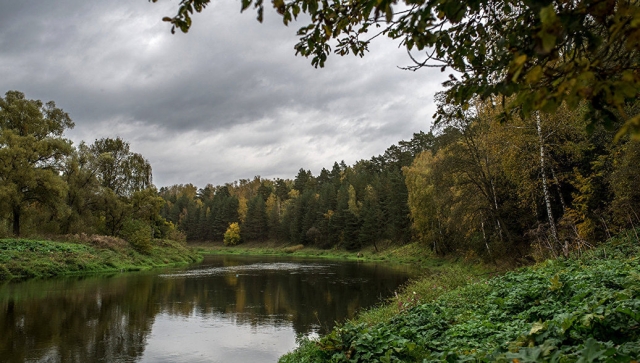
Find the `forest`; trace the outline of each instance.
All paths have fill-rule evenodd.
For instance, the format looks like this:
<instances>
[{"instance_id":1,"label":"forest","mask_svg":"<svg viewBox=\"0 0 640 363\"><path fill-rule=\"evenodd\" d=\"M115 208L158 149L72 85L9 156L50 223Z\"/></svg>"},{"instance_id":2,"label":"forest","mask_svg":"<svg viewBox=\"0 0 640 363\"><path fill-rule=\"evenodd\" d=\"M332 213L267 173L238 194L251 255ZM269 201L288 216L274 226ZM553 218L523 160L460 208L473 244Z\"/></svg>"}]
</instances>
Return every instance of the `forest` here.
<instances>
[{"instance_id":1,"label":"forest","mask_svg":"<svg viewBox=\"0 0 640 363\"><path fill-rule=\"evenodd\" d=\"M394 113L384 114L390 126L412 121L385 101L421 97L420 108L436 110L434 116L424 118L423 128L365 160L335 161L313 172L306 165L288 165L298 174L266 178L257 175L217 185L154 185L152 164L130 142L115 135L76 144L65 134L75 126L73 118L53 101L36 100L15 89L0 95L0 268L0 325L8 338L0 342L0 355L14 354L19 362L32 352L43 356L122 360L121 352L142 360L153 338L162 336L162 359L182 358L180 347L206 357L181 330L189 318L210 347L224 315L232 318L234 328L250 323L251 337L227 333L234 360L254 346L277 345L272 333L291 324L296 334L287 338L298 347L281 357L280 362L549 362L636 361L640 354L640 108L640 2L636 0L389 0L326 1L322 0L240 0L240 11L252 11L262 23L265 8L273 7L278 20L297 27L295 54L307 58L313 67L322 69L333 55L364 57L382 37L407 53L407 63L396 67L409 72L432 68L448 76L433 99L422 91L432 74L417 79L421 87L395 86L383 100L366 97L369 86L345 87L339 72L323 88L360 95L358 104L380 103ZM240 52L255 73L233 71L215 56L234 53L223 45L240 42L254 33L227 26L222 38L197 38L181 48L154 33L161 18L147 22L116 4L116 12L101 10L108 22L81 6L81 16L60 4L61 12L42 11L48 18L65 19L58 28L42 15L29 17L27 33L21 24L37 8L9 10L7 19L22 19L5 27L9 48L7 82L34 92L55 92L66 101L77 83L83 95L73 100L88 109L99 108L93 100L117 99L123 107L146 108L169 120L160 121L148 116L122 117L106 102L112 126L141 121L180 134L193 121L245 126L246 144L263 136L251 123L216 111L193 113L195 104L265 105L252 95L266 92L274 104L306 109L307 103L289 100L255 74L267 74L272 43L256 39L267 52L247 46ZM222 10L210 0L178 0L163 20L172 32L202 34L195 24L210 21L196 13ZM304 256L299 250L318 252L313 257L348 258L348 280L310 266L311 273L330 277L319 283L285 267ZM402 262L419 274L388 286L378 265ZM301 75L293 65L275 74L298 92L310 83L291 82ZM390 294L374 293L378 305L361 304L366 285L377 285ZM196 76L220 68L231 81L215 83ZM123 273L195 263L178 273ZM203 261L206 254L259 254L215 262ZM115 48L94 36L103 33L131 48ZM246 83L251 92L235 96L229 84ZM279 269L282 279L259 278L260 265L269 273ZM74 38L82 45L56 54L56 43L71 44ZM370 72L376 88L389 85L384 75ZM39 69L21 55L46 59L47 67ZM64 77L52 75L60 65L56 58L84 73L65 67ZM135 23L143 42L131 30L120 34L121 25ZM187 53L198 42L216 52ZM219 68L205 68L192 61L199 56ZM370 268L375 272L369 281L355 275ZM82 17L90 18L98 29L75 22ZM303 116L281 114L289 118L293 129ZM357 292L355 299L338 300L339 294ZM311 100L332 108L311 90ZM331 127L331 119L317 116L315 121ZM252 340L259 335L269 336L268 343ZM299 334L309 328L321 336ZM272 323L263 335L262 320ZM142 64L124 56L133 52ZM267 38L280 39L267 27ZM320 322L335 317L336 326ZM103 63L92 62L98 53Z\"/></svg>"},{"instance_id":2,"label":"forest","mask_svg":"<svg viewBox=\"0 0 640 363\"><path fill-rule=\"evenodd\" d=\"M175 229L158 214L164 202L153 185L151 164L141 155L131 152L129 143L119 138L105 138L96 140L90 145L83 142L75 147L70 140L64 138L64 131L75 126L70 116L52 101L45 103L39 100L29 100L20 91L8 91L4 98L0 98L0 218L0 237L15 236L42 236L80 234L97 234L122 237L139 250L149 251L153 238L171 238Z\"/></svg>"},{"instance_id":3,"label":"forest","mask_svg":"<svg viewBox=\"0 0 640 363\"><path fill-rule=\"evenodd\" d=\"M432 67L453 71L434 101L437 107L431 127L425 119L425 131L416 132L410 140L397 142L379 155L350 165L338 161L314 174L302 165L297 175L286 178L267 179L257 176L217 185L196 186L192 184L154 187L151 164L141 155L130 151L130 144L116 136L74 146L63 133L74 126L70 116L52 102L29 100L20 91L8 91L0 103L0 235L93 233L124 237L148 246L152 237L203 242L277 241L288 244L351 250L417 241L438 255L478 256L488 261L531 259L560 256L587 249L625 229L634 229L640 222L640 147L638 141L640 118L637 101L640 12L635 2L503 2L420 1L399 12L395 2L354 1L347 4L299 0L272 2L286 25L304 12L310 17L298 32L297 54L310 58L314 67L323 67L329 53L364 55L373 39L380 34L399 41L414 63L408 70ZM175 16L162 19L183 32L190 30L191 15L209 6L210 0L181 0ZM242 1L242 10L255 7L262 22L263 2ZM411 50L434 49L422 62L411 56ZM370 28L380 28L367 40L360 39Z\"/></svg>"},{"instance_id":4,"label":"forest","mask_svg":"<svg viewBox=\"0 0 640 363\"><path fill-rule=\"evenodd\" d=\"M600 126L589 129L584 107L571 110L562 106L555 115L541 114L527 119L515 118L507 122L500 122L500 107L491 101L477 102L473 107L439 124L428 133L415 133L412 139L390 146L383 154L348 165L336 162L331 169L322 169L316 177L303 167L293 179L244 179L223 185L200 188L189 184L160 188L159 194L166 202L159 213L186 234L189 241L223 241L231 224L238 223L241 239L249 241L276 240L325 248L341 248L355 250L385 242L401 244L416 240L439 255L472 253L487 260L541 258L564 255L591 247L624 229L639 226L640 188L640 144L625 138L614 143L615 132ZM637 114L637 110L631 107L628 114Z\"/></svg>"},{"instance_id":5,"label":"forest","mask_svg":"<svg viewBox=\"0 0 640 363\"><path fill-rule=\"evenodd\" d=\"M64 137L64 131L74 126L70 116L52 102L29 100L19 91L9 91L0 102L0 158L3 162L0 183L0 232L3 236L93 234L123 237L143 250L156 238L227 244L274 241L286 244L352 250L371 248L377 252L380 245L400 245L416 241L439 255L479 256L487 261L505 260L522 261L564 255L593 246L625 229L634 229L640 222L640 144L625 136L615 141L616 124L609 128L590 122L586 107L560 107L555 114L535 113L532 117L501 120L501 104L488 100L474 102L472 107L451 109L448 117L427 132L416 132L411 139L391 146L380 155L348 165L340 161L316 174L302 168L292 179L243 179L216 186L174 185L157 189L152 183L152 167L142 155L131 152L129 143L119 138L106 138L75 146ZM639 114L634 104L625 111L629 115Z\"/></svg>"}]
</instances>

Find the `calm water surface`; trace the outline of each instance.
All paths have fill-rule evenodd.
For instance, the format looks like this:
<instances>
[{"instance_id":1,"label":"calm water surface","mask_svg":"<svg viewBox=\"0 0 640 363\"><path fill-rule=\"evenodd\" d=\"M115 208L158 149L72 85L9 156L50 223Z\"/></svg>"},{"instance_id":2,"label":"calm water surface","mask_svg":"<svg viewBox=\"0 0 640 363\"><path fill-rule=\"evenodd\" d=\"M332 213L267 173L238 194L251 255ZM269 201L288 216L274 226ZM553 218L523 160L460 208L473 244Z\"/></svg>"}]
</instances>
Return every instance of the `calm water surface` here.
<instances>
[{"instance_id":1,"label":"calm water surface","mask_svg":"<svg viewBox=\"0 0 640 363\"><path fill-rule=\"evenodd\" d=\"M231 256L208 256L202 264L187 268L157 271L150 273L129 273L104 276L7 283L0 287L0 362L276 362L281 355L294 348L296 336L324 334L338 322L351 317L359 310L375 304L391 295L395 289L414 274L408 267L318 260Z\"/></svg>"}]
</instances>

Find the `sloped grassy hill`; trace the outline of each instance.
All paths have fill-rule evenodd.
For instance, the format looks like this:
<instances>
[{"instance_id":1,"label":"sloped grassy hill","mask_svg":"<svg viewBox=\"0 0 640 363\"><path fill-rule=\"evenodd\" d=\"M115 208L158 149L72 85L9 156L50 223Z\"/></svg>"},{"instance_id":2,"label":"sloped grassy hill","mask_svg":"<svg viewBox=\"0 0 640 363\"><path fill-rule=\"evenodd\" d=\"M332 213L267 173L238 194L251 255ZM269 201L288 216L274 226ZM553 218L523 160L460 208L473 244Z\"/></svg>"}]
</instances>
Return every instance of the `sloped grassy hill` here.
<instances>
[{"instance_id":1,"label":"sloped grassy hill","mask_svg":"<svg viewBox=\"0 0 640 363\"><path fill-rule=\"evenodd\" d=\"M629 362L640 358L640 243L632 235L612 239L603 246L578 257L554 260L518 270L493 279L473 283L444 293L428 303L419 305L373 326L351 322L337 328L317 342L302 340L297 350L282 357L280 363L327 362L525 362Z\"/></svg>"},{"instance_id":2,"label":"sloped grassy hill","mask_svg":"<svg viewBox=\"0 0 640 363\"><path fill-rule=\"evenodd\" d=\"M34 240L26 239L0 239L0 280L14 278L48 277L65 274L116 271L130 271L181 263L192 263L201 260L201 256L177 242L166 240L155 240L148 253L140 253L125 241L117 238L101 236L84 236L84 238L69 238L69 241Z\"/></svg>"}]
</instances>

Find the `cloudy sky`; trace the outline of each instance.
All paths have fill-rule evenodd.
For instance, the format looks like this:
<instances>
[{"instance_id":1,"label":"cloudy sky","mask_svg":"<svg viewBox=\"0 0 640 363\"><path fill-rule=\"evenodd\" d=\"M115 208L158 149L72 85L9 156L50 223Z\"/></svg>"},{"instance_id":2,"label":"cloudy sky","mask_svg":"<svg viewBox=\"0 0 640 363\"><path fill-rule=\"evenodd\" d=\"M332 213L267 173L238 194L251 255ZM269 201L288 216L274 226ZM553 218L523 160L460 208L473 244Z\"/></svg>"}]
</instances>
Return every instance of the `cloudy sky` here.
<instances>
[{"instance_id":1,"label":"cloudy sky","mask_svg":"<svg viewBox=\"0 0 640 363\"><path fill-rule=\"evenodd\" d=\"M435 109L433 98L445 76L437 70L403 71L396 67L410 64L407 55L393 41L381 39L373 44L365 58L332 56L323 69L314 69L307 58L295 56L296 31L302 24L283 25L278 15L271 9L265 12L265 23L258 23L253 12L240 13L240 0L216 0L202 13L194 16L194 25L188 34L171 34L169 24L161 22L162 16L175 15L178 0L160 0L156 5L144 0L89 1L83 0L0 0L0 95L9 90L23 91L29 99L52 100L69 114L77 126L65 135L77 143L83 140L90 143L99 138L120 136L151 162L156 186L191 183L201 187L208 183L219 184L253 176L292 178L300 168L310 169L315 176L324 167L330 168L334 161L344 160L348 164L380 154L391 144L410 139L413 133L429 129Z\"/></svg>"}]
</instances>

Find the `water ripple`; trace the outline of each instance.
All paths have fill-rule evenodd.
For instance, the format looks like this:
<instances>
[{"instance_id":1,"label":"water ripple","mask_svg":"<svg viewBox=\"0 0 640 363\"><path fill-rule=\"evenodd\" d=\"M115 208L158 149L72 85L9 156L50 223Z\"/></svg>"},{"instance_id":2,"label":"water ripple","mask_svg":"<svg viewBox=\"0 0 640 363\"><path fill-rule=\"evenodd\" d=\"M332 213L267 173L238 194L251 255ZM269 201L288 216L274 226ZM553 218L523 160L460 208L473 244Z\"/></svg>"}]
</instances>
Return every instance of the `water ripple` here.
<instances>
[{"instance_id":1,"label":"water ripple","mask_svg":"<svg viewBox=\"0 0 640 363\"><path fill-rule=\"evenodd\" d=\"M239 275L254 274L258 272L271 271L285 271L294 274L302 272L321 272L331 267L328 265L290 263L284 262L282 263L260 263L244 265L217 267L198 269L176 273L161 274L160 277L167 278L190 277L218 276L223 275L234 274Z\"/></svg>"}]
</instances>

